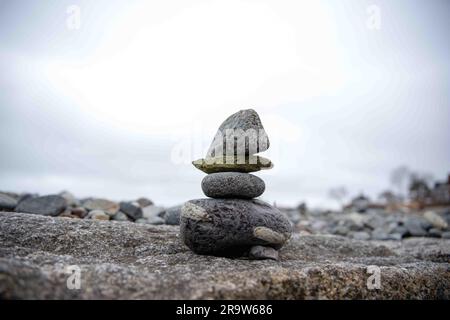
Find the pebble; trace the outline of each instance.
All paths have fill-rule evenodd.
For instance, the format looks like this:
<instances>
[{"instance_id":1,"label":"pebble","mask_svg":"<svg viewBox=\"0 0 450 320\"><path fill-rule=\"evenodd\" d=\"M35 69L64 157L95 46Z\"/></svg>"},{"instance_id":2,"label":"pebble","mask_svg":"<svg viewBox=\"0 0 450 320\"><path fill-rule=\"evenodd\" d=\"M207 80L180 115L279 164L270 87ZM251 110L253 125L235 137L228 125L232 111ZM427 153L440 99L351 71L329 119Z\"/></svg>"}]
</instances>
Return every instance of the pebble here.
<instances>
[{"instance_id":1,"label":"pebble","mask_svg":"<svg viewBox=\"0 0 450 320\"><path fill-rule=\"evenodd\" d=\"M408 229L404 226L402 225L398 225L398 226L390 230L390 233L394 234L399 234L403 237L407 235L409 233Z\"/></svg>"},{"instance_id":2,"label":"pebble","mask_svg":"<svg viewBox=\"0 0 450 320\"><path fill-rule=\"evenodd\" d=\"M37 198L30 197L22 201L16 206L15 211L19 212L43 215L52 216L56 216L63 212L67 206L67 201L62 197L58 195L46 195L48 196L36 197Z\"/></svg>"},{"instance_id":3,"label":"pebble","mask_svg":"<svg viewBox=\"0 0 450 320\"><path fill-rule=\"evenodd\" d=\"M398 233L392 233L388 235L388 240L395 240L397 241L402 240L403 236L402 234Z\"/></svg>"},{"instance_id":4,"label":"pebble","mask_svg":"<svg viewBox=\"0 0 450 320\"><path fill-rule=\"evenodd\" d=\"M87 209L88 211L97 210L101 210L105 213L111 216L112 216L118 212L120 207L118 203L109 200L97 198L90 198L92 199L88 199L83 202L83 207Z\"/></svg>"},{"instance_id":5,"label":"pebble","mask_svg":"<svg viewBox=\"0 0 450 320\"><path fill-rule=\"evenodd\" d=\"M265 189L265 184L262 179L252 174L235 172L221 172L219 173L213 173L204 177L201 184L202 190L207 197L216 198L236 198L251 199L262 195Z\"/></svg>"},{"instance_id":6,"label":"pebble","mask_svg":"<svg viewBox=\"0 0 450 320\"><path fill-rule=\"evenodd\" d=\"M141 218L136 220L135 222L139 224L144 224L159 225L164 224L164 219L160 217L156 216L149 218Z\"/></svg>"},{"instance_id":7,"label":"pebble","mask_svg":"<svg viewBox=\"0 0 450 320\"><path fill-rule=\"evenodd\" d=\"M428 230L428 236L433 237L440 238L442 235L442 231L440 229L436 228L430 228L432 229Z\"/></svg>"},{"instance_id":8,"label":"pebble","mask_svg":"<svg viewBox=\"0 0 450 320\"><path fill-rule=\"evenodd\" d=\"M18 203L19 203L30 198L35 198L40 196L37 194L28 193L24 193L20 195L18 199Z\"/></svg>"},{"instance_id":9,"label":"pebble","mask_svg":"<svg viewBox=\"0 0 450 320\"><path fill-rule=\"evenodd\" d=\"M165 212L165 208L159 206L151 205L152 206L148 206L142 209L143 214L143 218L150 219L154 218L155 217L163 217Z\"/></svg>"},{"instance_id":10,"label":"pebble","mask_svg":"<svg viewBox=\"0 0 450 320\"><path fill-rule=\"evenodd\" d=\"M119 211L110 219L117 221L129 221L131 220L126 214L121 211Z\"/></svg>"},{"instance_id":11,"label":"pebble","mask_svg":"<svg viewBox=\"0 0 450 320\"><path fill-rule=\"evenodd\" d=\"M170 225L179 225L180 223L181 207L183 206L179 205L177 206L171 207L165 210L164 217L165 224Z\"/></svg>"},{"instance_id":12,"label":"pebble","mask_svg":"<svg viewBox=\"0 0 450 320\"><path fill-rule=\"evenodd\" d=\"M352 238L356 240L369 240L371 237L369 233L367 232L361 231L356 232L352 233Z\"/></svg>"},{"instance_id":13,"label":"pebble","mask_svg":"<svg viewBox=\"0 0 450 320\"><path fill-rule=\"evenodd\" d=\"M371 238L375 240L390 240L390 236L384 229L380 227L372 231Z\"/></svg>"},{"instance_id":14,"label":"pebble","mask_svg":"<svg viewBox=\"0 0 450 320\"><path fill-rule=\"evenodd\" d=\"M104 211L100 210L93 210L89 212L87 216L88 219L103 220L110 220L110 215L106 214Z\"/></svg>"},{"instance_id":15,"label":"pebble","mask_svg":"<svg viewBox=\"0 0 450 320\"><path fill-rule=\"evenodd\" d=\"M152 205L153 205L153 203L150 199L143 197L140 198L136 200L138 201L136 201L140 206L142 208Z\"/></svg>"},{"instance_id":16,"label":"pebble","mask_svg":"<svg viewBox=\"0 0 450 320\"><path fill-rule=\"evenodd\" d=\"M83 218L86 217L87 213L87 210L85 208L81 207L74 207L76 208L72 208L71 211L72 214L78 216L79 218Z\"/></svg>"},{"instance_id":17,"label":"pebble","mask_svg":"<svg viewBox=\"0 0 450 320\"><path fill-rule=\"evenodd\" d=\"M408 231L409 235L412 236L418 237L422 237L427 235L426 229L424 228L424 224L422 220L422 219L414 217L415 218L410 218L406 220L404 225Z\"/></svg>"},{"instance_id":18,"label":"pebble","mask_svg":"<svg viewBox=\"0 0 450 320\"><path fill-rule=\"evenodd\" d=\"M279 256L278 251L271 247L265 246L258 246L260 245L251 247L249 254L249 258L252 259L256 260L269 259L278 261L279 260Z\"/></svg>"},{"instance_id":19,"label":"pebble","mask_svg":"<svg viewBox=\"0 0 450 320\"><path fill-rule=\"evenodd\" d=\"M17 200L6 194L2 193L0 193L0 210L4 210L2 209L9 210L15 210L13 209L17 206L18 202Z\"/></svg>"},{"instance_id":20,"label":"pebble","mask_svg":"<svg viewBox=\"0 0 450 320\"><path fill-rule=\"evenodd\" d=\"M443 220L445 219L443 218L433 211L427 211L426 213L425 211L424 218L427 219L435 228L442 229L446 229L448 226L447 221Z\"/></svg>"},{"instance_id":21,"label":"pebble","mask_svg":"<svg viewBox=\"0 0 450 320\"><path fill-rule=\"evenodd\" d=\"M236 154L251 155L267 150L270 145L270 143L259 116L255 110L251 109L244 110L241 110L228 117L220 126L207 152L207 157L215 157L215 153L218 149L222 150L227 141L233 141L235 137L236 139L235 145L228 147L230 151Z\"/></svg>"},{"instance_id":22,"label":"pebble","mask_svg":"<svg viewBox=\"0 0 450 320\"><path fill-rule=\"evenodd\" d=\"M59 215L59 217L62 217L76 219L80 219L80 217L71 213L73 212L69 209L71 208L67 208L64 212Z\"/></svg>"},{"instance_id":23,"label":"pebble","mask_svg":"<svg viewBox=\"0 0 450 320\"><path fill-rule=\"evenodd\" d=\"M337 235L346 236L350 231L348 227L344 225L338 225L332 229L332 233Z\"/></svg>"},{"instance_id":24,"label":"pebble","mask_svg":"<svg viewBox=\"0 0 450 320\"><path fill-rule=\"evenodd\" d=\"M75 206L79 205L79 203L73 194L67 191L63 191L58 194L58 195L62 196L66 201L68 206Z\"/></svg>"},{"instance_id":25,"label":"pebble","mask_svg":"<svg viewBox=\"0 0 450 320\"><path fill-rule=\"evenodd\" d=\"M143 217L143 211L139 204L136 202L121 202L120 205L120 211L121 211L127 215L128 217L134 221Z\"/></svg>"}]
</instances>

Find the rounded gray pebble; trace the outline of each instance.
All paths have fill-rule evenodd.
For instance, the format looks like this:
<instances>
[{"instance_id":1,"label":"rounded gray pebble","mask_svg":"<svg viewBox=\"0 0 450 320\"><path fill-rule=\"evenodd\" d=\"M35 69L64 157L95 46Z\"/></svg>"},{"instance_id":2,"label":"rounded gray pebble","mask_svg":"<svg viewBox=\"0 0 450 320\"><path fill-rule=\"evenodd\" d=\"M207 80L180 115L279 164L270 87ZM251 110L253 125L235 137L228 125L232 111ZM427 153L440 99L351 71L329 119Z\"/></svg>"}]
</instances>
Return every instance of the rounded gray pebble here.
<instances>
[{"instance_id":1,"label":"rounded gray pebble","mask_svg":"<svg viewBox=\"0 0 450 320\"><path fill-rule=\"evenodd\" d=\"M164 216L165 224L172 225L179 225L180 223L181 208L182 206L180 204L179 206L175 206L167 209L165 212Z\"/></svg>"},{"instance_id":2,"label":"rounded gray pebble","mask_svg":"<svg viewBox=\"0 0 450 320\"><path fill-rule=\"evenodd\" d=\"M58 195L48 195L40 197L33 198L31 197L24 200L17 205L15 209L16 212L28 213L42 215L52 216L56 216L63 212L67 206L67 201L62 197Z\"/></svg>"},{"instance_id":3,"label":"rounded gray pebble","mask_svg":"<svg viewBox=\"0 0 450 320\"><path fill-rule=\"evenodd\" d=\"M252 174L236 172L221 172L219 173L214 173L207 175L202 181L201 186L205 195L212 198L234 198L251 199L262 195L265 190L265 184L262 179Z\"/></svg>"},{"instance_id":4,"label":"rounded gray pebble","mask_svg":"<svg viewBox=\"0 0 450 320\"><path fill-rule=\"evenodd\" d=\"M250 259L259 260L269 259L278 261L279 260L279 256L278 251L272 248L273 247L261 246L254 246L250 249L249 256Z\"/></svg>"}]
</instances>

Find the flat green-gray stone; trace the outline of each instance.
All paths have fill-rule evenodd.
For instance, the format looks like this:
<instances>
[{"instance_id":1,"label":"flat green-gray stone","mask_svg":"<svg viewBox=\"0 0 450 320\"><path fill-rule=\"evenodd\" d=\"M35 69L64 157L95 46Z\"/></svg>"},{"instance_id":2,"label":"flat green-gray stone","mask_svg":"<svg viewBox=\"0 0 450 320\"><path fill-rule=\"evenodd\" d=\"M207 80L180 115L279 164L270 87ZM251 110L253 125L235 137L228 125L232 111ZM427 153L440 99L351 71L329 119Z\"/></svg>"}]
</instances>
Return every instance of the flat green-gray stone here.
<instances>
[{"instance_id":1,"label":"flat green-gray stone","mask_svg":"<svg viewBox=\"0 0 450 320\"><path fill-rule=\"evenodd\" d=\"M258 156L250 156L242 163L238 163L237 158L233 157L216 158L212 158L200 159L192 162L195 167L204 172L210 174L210 173L225 172L242 172L246 173L259 171L265 169L269 169L273 167L273 163L269 159Z\"/></svg>"}]
</instances>

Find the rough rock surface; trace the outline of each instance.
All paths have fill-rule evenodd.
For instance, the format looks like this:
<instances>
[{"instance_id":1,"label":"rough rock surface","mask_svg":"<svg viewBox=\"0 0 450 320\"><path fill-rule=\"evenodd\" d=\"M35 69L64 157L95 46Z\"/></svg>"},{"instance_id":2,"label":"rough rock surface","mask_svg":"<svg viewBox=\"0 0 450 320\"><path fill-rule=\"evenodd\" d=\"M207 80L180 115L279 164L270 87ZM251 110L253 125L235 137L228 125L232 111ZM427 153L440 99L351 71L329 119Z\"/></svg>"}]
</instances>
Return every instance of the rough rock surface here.
<instances>
[{"instance_id":1,"label":"rough rock surface","mask_svg":"<svg viewBox=\"0 0 450 320\"><path fill-rule=\"evenodd\" d=\"M205 195L212 198L237 198L250 199L255 198L263 194L265 189L265 184L262 179L252 174L235 172L222 172L210 174L204 177L201 184L202 189Z\"/></svg>"},{"instance_id":2,"label":"rough rock surface","mask_svg":"<svg viewBox=\"0 0 450 320\"><path fill-rule=\"evenodd\" d=\"M180 223L180 234L185 244L195 252L202 254L212 254L222 256L238 256L247 254L251 247L256 245L269 246L279 250L291 236L292 230L290 222L279 210L260 200L226 199L198 199L186 202L182 207Z\"/></svg>"},{"instance_id":3,"label":"rough rock surface","mask_svg":"<svg viewBox=\"0 0 450 320\"><path fill-rule=\"evenodd\" d=\"M412 238L401 241L358 241L336 236L300 236L296 233L287 245L280 250L280 261L266 260L253 261L244 258L234 259L196 255L180 242L178 227L142 225L132 223L73 219L5 212L0 214L0 299L16 298L29 299L236 299L413 299L450 299L450 240L429 238ZM81 270L81 289L67 289L68 276L66 266L78 265ZM381 289L368 289L367 282L371 275L367 268L374 265L380 267Z\"/></svg>"}]
</instances>

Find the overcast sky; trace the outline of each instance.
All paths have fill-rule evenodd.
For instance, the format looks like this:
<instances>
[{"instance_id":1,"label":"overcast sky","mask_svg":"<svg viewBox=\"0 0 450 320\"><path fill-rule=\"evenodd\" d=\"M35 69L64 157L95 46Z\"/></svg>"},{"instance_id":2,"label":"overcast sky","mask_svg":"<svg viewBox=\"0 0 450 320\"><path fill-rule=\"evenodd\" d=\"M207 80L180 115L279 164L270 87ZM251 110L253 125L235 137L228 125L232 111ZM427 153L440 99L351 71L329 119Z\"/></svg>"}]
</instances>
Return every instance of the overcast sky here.
<instances>
[{"instance_id":1,"label":"overcast sky","mask_svg":"<svg viewBox=\"0 0 450 320\"><path fill-rule=\"evenodd\" d=\"M274 169L256 174L266 181L266 191L262 198L279 204L294 205L304 201L313 206L333 205L327 194L330 187L344 185L354 194L363 191L372 196L389 187L389 172L396 167L404 164L415 170L430 173L442 181L450 171L450 107L449 103L450 29L450 1L440 1L232 1L54 1L0 0L0 190L48 193L70 190L77 196L100 196L118 200L147 196L158 204L171 205L202 196L200 182L204 174L191 165L190 161L203 157L220 123L229 115L241 109L252 108L259 113L271 141L271 148L263 154L274 161Z\"/></svg>"}]
</instances>

